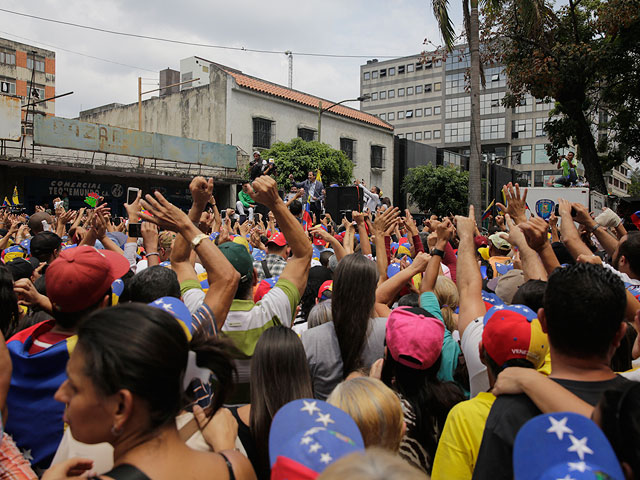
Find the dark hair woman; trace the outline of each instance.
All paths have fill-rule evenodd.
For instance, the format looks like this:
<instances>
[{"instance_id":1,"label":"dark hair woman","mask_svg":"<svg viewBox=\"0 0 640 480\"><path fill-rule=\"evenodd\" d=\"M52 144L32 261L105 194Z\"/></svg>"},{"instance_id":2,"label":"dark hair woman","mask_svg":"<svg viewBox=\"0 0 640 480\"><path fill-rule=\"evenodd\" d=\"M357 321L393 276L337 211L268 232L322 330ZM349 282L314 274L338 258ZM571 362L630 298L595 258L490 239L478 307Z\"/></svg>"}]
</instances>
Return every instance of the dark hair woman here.
<instances>
[{"instance_id":1,"label":"dark hair woman","mask_svg":"<svg viewBox=\"0 0 640 480\"><path fill-rule=\"evenodd\" d=\"M383 355L386 318L373 318L378 274L376 264L361 254L350 254L342 259L335 270L332 297L332 321L303 332L302 339L310 369L315 397L325 400L338 383L354 371L368 368Z\"/></svg>"},{"instance_id":2,"label":"dark hair woman","mask_svg":"<svg viewBox=\"0 0 640 480\"><path fill-rule=\"evenodd\" d=\"M270 470L268 440L272 420L277 411L283 406L293 400L312 397L311 380L302 343L296 333L289 328L282 326L276 326L265 331L258 340L251 362L251 375L250 380L251 404L238 408L229 408L238 422L238 435L253 465L259 479L270 479Z\"/></svg>"},{"instance_id":3,"label":"dark hair woman","mask_svg":"<svg viewBox=\"0 0 640 480\"><path fill-rule=\"evenodd\" d=\"M185 404L185 372L204 370L214 372L219 382L212 408L214 413L224 400L224 393L231 380L232 366L219 339L197 336L189 343L181 326L168 312L148 306L134 303L97 311L88 317L78 328L78 341L67 365L68 378L55 395L55 399L66 404L64 421L69 424L74 438L81 442L91 444L107 442L113 446L115 468L100 478L172 479L177 478L255 478L248 460L237 452L208 453L192 450L180 439L174 419ZM89 468L91 462L76 460L76 465L66 461L67 471Z\"/></svg>"},{"instance_id":4,"label":"dark hair woman","mask_svg":"<svg viewBox=\"0 0 640 480\"><path fill-rule=\"evenodd\" d=\"M16 331L20 316L19 312L18 299L14 292L12 275L8 268L4 265L0 264L0 330L6 339L10 338Z\"/></svg>"}]
</instances>

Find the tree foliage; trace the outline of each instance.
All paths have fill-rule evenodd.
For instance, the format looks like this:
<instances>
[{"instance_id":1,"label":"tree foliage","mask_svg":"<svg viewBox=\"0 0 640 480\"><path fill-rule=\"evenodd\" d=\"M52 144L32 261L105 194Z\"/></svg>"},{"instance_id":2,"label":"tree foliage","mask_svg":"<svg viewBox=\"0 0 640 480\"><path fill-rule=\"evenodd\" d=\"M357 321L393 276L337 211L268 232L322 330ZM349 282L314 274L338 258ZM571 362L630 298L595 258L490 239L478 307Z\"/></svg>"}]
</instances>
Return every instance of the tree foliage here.
<instances>
[{"instance_id":1,"label":"tree foliage","mask_svg":"<svg viewBox=\"0 0 640 480\"><path fill-rule=\"evenodd\" d=\"M450 213L459 214L465 214L467 210L467 205L469 190L469 172L461 171L452 166L439 166L427 165L410 169L403 182L403 190L410 195L410 199L421 211L443 216Z\"/></svg>"},{"instance_id":2,"label":"tree foliage","mask_svg":"<svg viewBox=\"0 0 640 480\"><path fill-rule=\"evenodd\" d=\"M636 168L632 172L630 177L631 182L628 189L628 193L630 197L636 198L640 197L640 169Z\"/></svg>"},{"instance_id":3,"label":"tree foliage","mask_svg":"<svg viewBox=\"0 0 640 480\"><path fill-rule=\"evenodd\" d=\"M324 186L334 183L345 186L352 181L353 164L342 151L337 150L326 144L315 141L306 141L299 138L294 138L289 143L277 142L269 149L262 152L262 159L274 158L276 166L278 185L289 185L289 177L291 173L298 182L306 179L308 172L320 169Z\"/></svg>"},{"instance_id":4,"label":"tree foliage","mask_svg":"<svg viewBox=\"0 0 640 480\"><path fill-rule=\"evenodd\" d=\"M494 51L495 60L505 65L511 94L505 97L506 106L516 106L526 92L537 98L556 101L545 128L551 142L547 150L553 162L559 150L572 144L578 146L578 157L585 167L585 174L592 188L606 194L603 172L631 157L640 155L640 121L637 113L640 106L640 0L571 0L553 9L542 0L505 0L502 8L488 15L484 26L485 42ZM609 128L608 138L597 139L598 128ZM534 12L537 20L531 21Z\"/></svg>"}]
</instances>

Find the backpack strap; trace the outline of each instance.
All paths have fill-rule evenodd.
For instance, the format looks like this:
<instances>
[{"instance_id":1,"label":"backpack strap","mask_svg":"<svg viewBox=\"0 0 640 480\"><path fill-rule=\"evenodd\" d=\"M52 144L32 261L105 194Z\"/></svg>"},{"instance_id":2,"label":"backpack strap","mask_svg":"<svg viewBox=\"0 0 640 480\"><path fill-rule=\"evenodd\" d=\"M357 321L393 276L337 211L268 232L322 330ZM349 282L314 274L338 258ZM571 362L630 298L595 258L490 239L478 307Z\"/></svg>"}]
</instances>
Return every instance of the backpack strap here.
<instances>
[{"instance_id":1,"label":"backpack strap","mask_svg":"<svg viewBox=\"0 0 640 480\"><path fill-rule=\"evenodd\" d=\"M113 478L115 480L151 480L149 477L136 467L132 465L128 464L123 464L114 468L110 471L103 475Z\"/></svg>"},{"instance_id":2,"label":"backpack strap","mask_svg":"<svg viewBox=\"0 0 640 480\"><path fill-rule=\"evenodd\" d=\"M271 278L272 276L272 275L268 267L268 265L266 259L261 262L265 278Z\"/></svg>"}]
</instances>

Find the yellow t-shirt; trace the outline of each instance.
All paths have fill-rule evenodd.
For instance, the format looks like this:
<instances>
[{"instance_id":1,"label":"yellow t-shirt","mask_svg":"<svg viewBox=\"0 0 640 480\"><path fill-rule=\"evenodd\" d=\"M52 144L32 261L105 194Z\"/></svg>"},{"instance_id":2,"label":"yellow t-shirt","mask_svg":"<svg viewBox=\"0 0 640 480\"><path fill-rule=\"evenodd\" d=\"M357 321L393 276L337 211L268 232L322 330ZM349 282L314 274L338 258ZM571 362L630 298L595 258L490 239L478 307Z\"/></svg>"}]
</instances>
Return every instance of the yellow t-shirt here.
<instances>
[{"instance_id":1,"label":"yellow t-shirt","mask_svg":"<svg viewBox=\"0 0 640 480\"><path fill-rule=\"evenodd\" d=\"M458 480L471 479L481 444L486 421L496 397L492 393L482 392L472 399L462 402L453 407L449 413L438 445L433 465L431 480L454 479Z\"/></svg>"}]
</instances>

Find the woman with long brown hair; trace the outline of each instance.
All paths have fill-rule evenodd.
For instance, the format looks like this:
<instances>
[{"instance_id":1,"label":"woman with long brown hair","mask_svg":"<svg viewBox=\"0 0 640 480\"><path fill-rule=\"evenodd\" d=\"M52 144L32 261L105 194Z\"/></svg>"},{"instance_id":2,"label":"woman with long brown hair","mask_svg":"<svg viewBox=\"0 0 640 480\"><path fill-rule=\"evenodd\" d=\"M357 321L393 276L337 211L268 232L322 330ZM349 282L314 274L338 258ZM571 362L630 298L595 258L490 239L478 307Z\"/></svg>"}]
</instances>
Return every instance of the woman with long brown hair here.
<instances>
[{"instance_id":1,"label":"woman with long brown hair","mask_svg":"<svg viewBox=\"0 0 640 480\"><path fill-rule=\"evenodd\" d=\"M335 270L332 297L332 321L308 330L301 335L310 369L315 397L325 400L338 383L354 371L369 368L374 361L383 356L386 318L373 318L378 274L376 264L361 254L350 254L342 259Z\"/></svg>"}]
</instances>

